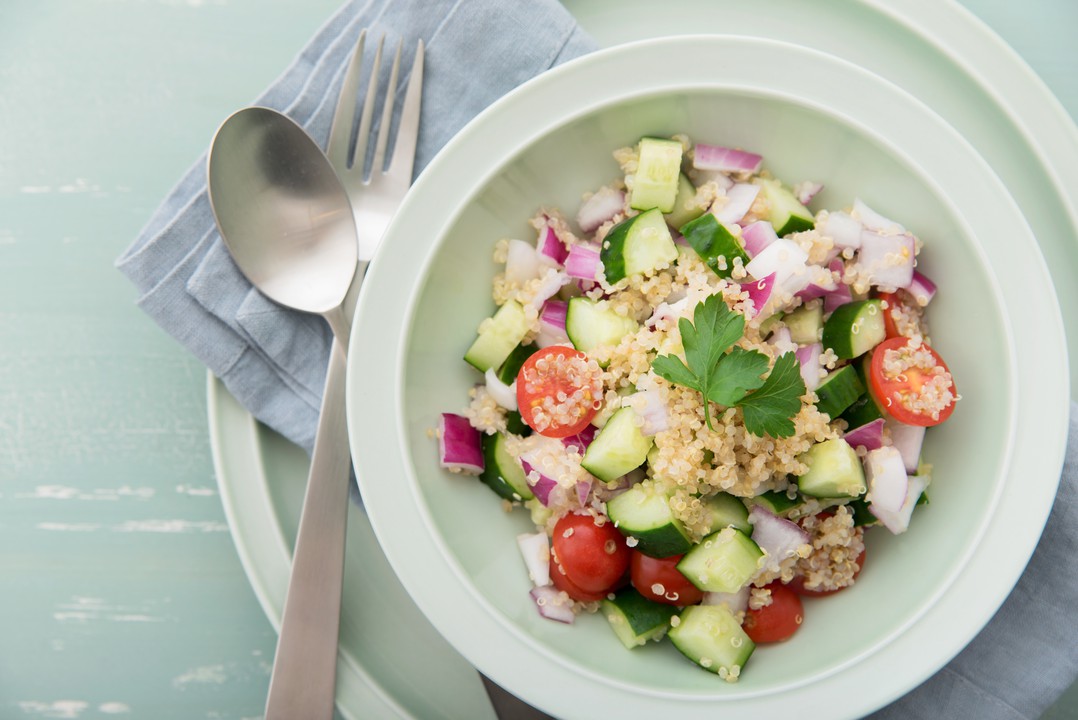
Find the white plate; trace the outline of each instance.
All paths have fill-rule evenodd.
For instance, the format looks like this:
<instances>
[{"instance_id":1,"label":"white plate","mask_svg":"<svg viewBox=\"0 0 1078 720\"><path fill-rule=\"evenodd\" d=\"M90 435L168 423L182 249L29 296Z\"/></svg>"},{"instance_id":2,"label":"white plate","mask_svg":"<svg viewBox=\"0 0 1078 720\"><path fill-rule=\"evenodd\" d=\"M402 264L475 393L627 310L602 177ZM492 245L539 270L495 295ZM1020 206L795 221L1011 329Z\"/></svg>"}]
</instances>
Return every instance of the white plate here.
<instances>
[{"instance_id":1,"label":"white plate","mask_svg":"<svg viewBox=\"0 0 1078 720\"><path fill-rule=\"evenodd\" d=\"M1016 204L974 150L925 106L845 62L789 44L712 37L686 39L693 62L673 52L676 39L596 56L543 76L490 108L459 134L421 176L388 230L388 241L370 266L353 334L382 338L379 353L352 353L349 362L348 402L351 443L372 524L394 568L423 611L458 650L499 683L558 716L588 718L605 712L632 718L697 709L705 702L720 704L724 711L780 718L796 703L813 709L813 717L849 718L874 710L917 685L962 649L1004 601L1034 548L1053 500L1065 446L1067 369L1061 319L1042 258ZM916 213L934 197L953 200L964 228L953 235L977 238L995 275L1029 279L977 294L999 298L1013 331L1013 341L1002 322L998 337L979 336L1005 345L987 356L1014 355L999 385L970 383L978 391L969 402L986 402L1002 393L989 434L1006 425L1014 439L981 487L965 475L967 501L977 499L977 528L959 529L956 522L907 541L939 543L950 532L959 533L951 553L942 555L948 569L895 617L855 651L835 652L818 670L805 671L796 653L770 655L774 667L798 665L775 683L747 675L736 688L718 689L648 654L646 680L641 664L604 650L613 643L601 621L567 629L535 619L513 574L511 553L502 552L491 528L506 530L510 522L500 515L477 522L474 496L485 491L477 484L454 484L437 471L431 440L423 432L472 380L436 368L462 340L446 337L446 328L473 327L459 317L489 306L487 291L463 292L451 315L435 304L487 253L469 241L477 229L503 228L500 208L536 201L532 179L567 169L565 148L592 148L605 126L621 143L645 126L682 127L695 137L725 117L715 104L696 103L693 94L704 88L726 88L734 133L765 104L742 111L738 94L793 97L798 105L844 116L863 133L887 138L936 188L910 207ZM797 116L767 114L768 142L786 148L773 156L797 167L798 178L812 171L811 151L789 133ZM828 138L819 150L833 161L842 147L870 165L856 165L861 180L886 183L886 155L856 154L854 139ZM520 138L543 138L548 127L570 123L583 131L568 134L567 147L539 144L502 176L500 167L518 152ZM665 92L673 85L685 88L685 97L658 106L642 101L592 120L589 110ZM935 315L939 337L955 336L960 322L954 314ZM894 556L930 575L929 563L893 543ZM862 592L898 592L900 587L869 579ZM597 178L587 177L583 188L568 184L553 203L578 194ZM942 452L937 461L958 474L962 459ZM636 673L624 680L607 668L623 665ZM979 365L965 345L967 377ZM423 336L412 334L413 313L423 319ZM849 176L835 182L841 194L853 191ZM1036 357L1013 350L1036 344L1043 350ZM791 68L820 81L810 87ZM988 508L997 490L1002 500L994 513ZM452 248L434 250L448 234ZM393 235L409 238L409 244L391 242ZM1008 532L983 532L989 523ZM942 505L962 501L940 495ZM409 302L375 302L396 296ZM377 418L362 408L379 407Z\"/></svg>"},{"instance_id":2,"label":"white plate","mask_svg":"<svg viewBox=\"0 0 1078 720\"><path fill-rule=\"evenodd\" d=\"M1074 207L1078 206L1078 144L1073 123L1041 81L990 31L957 4L934 0L882 3L848 0L774 0L746 3L735 0L668 0L658 14L651 0L562 0L584 27L604 46L660 35L711 31L785 39L822 48L853 61L930 100L935 110L966 136L1002 178L1028 218L1056 277L1065 272L1076 278ZM249 579L274 627L279 622L307 461L303 453L261 427L211 378L209 385L213 453L230 526ZM353 659L341 663L338 679L338 708L347 717L410 716L425 705L423 688L383 682L363 668L364 657L348 633L342 636L342 655ZM473 702L476 711L458 717L484 717L487 702L478 681L468 676L447 699L452 702ZM363 555L350 533L346 581L352 587ZM1069 327L1078 308L1069 284L1057 283ZM348 607L342 625L349 628L354 608ZM1078 365L1078 353L1072 352L1072 365Z\"/></svg>"}]
</instances>

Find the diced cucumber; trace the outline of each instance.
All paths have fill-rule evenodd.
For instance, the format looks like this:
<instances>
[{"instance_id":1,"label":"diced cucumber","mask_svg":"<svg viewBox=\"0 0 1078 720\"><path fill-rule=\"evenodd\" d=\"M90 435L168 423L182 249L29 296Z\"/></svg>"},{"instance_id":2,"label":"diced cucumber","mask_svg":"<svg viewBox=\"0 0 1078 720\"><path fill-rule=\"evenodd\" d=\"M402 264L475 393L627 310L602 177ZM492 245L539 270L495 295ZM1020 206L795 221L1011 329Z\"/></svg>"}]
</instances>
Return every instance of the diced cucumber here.
<instances>
[{"instance_id":1,"label":"diced cucumber","mask_svg":"<svg viewBox=\"0 0 1078 720\"><path fill-rule=\"evenodd\" d=\"M868 508L868 503L862 498L856 498L847 505L853 516L853 523L854 527L863 527L878 524L879 520L871 512Z\"/></svg>"},{"instance_id":2,"label":"diced cucumber","mask_svg":"<svg viewBox=\"0 0 1078 720\"><path fill-rule=\"evenodd\" d=\"M747 264L750 259L737 238L711 213L707 213L681 227L680 231L684 238L700 257L719 277L728 278L732 274L735 258L741 258L742 262Z\"/></svg>"},{"instance_id":3,"label":"diced cucumber","mask_svg":"<svg viewBox=\"0 0 1078 720\"><path fill-rule=\"evenodd\" d=\"M633 318L620 315L613 310L585 297L577 297L569 300L566 318L566 333L575 349L585 352L604 346L615 346L627 335L636 332L640 326Z\"/></svg>"},{"instance_id":4,"label":"diced cucumber","mask_svg":"<svg viewBox=\"0 0 1078 720\"><path fill-rule=\"evenodd\" d=\"M675 517L667 495L654 489L651 484L637 484L605 503L607 514L621 533L637 540L636 549L648 556L661 558L684 554L692 545L692 539L682 522Z\"/></svg>"},{"instance_id":5,"label":"diced cucumber","mask_svg":"<svg viewBox=\"0 0 1078 720\"><path fill-rule=\"evenodd\" d=\"M623 407L613 414L587 449L581 462L582 466L601 481L610 482L619 478L643 464L654 442L652 437L644 436L637 422L637 415L631 407Z\"/></svg>"},{"instance_id":6,"label":"diced cucumber","mask_svg":"<svg viewBox=\"0 0 1078 720\"><path fill-rule=\"evenodd\" d=\"M820 335L823 325L823 314L822 303L816 301L803 306L785 315L783 321L789 330L792 342L799 344L811 344L820 341Z\"/></svg>"},{"instance_id":7,"label":"diced cucumber","mask_svg":"<svg viewBox=\"0 0 1078 720\"><path fill-rule=\"evenodd\" d=\"M761 506L776 515L783 516L791 510L801 505L802 501L799 499L791 499L786 492L773 491L769 491L753 497L753 503Z\"/></svg>"},{"instance_id":8,"label":"diced cucumber","mask_svg":"<svg viewBox=\"0 0 1078 720\"><path fill-rule=\"evenodd\" d=\"M638 148L638 167L633 180L633 185L630 197L630 207L639 210L649 210L656 207L661 213L668 213L674 209L681 169L683 148L680 142L666 139L644 137L640 140Z\"/></svg>"},{"instance_id":9,"label":"diced cucumber","mask_svg":"<svg viewBox=\"0 0 1078 720\"><path fill-rule=\"evenodd\" d=\"M628 650L643 645L650 640L658 640L668 631L671 617L677 613L677 608L671 605L655 602L644 597L631 586L619 591L612 599L608 598L601 601L601 608L615 634Z\"/></svg>"},{"instance_id":10,"label":"diced cucumber","mask_svg":"<svg viewBox=\"0 0 1078 720\"><path fill-rule=\"evenodd\" d=\"M798 201L791 191L783 186L778 180L761 178L756 181L760 186L762 195L768 203L769 208L768 217L777 234L781 237L791 233L812 229L815 223L813 214L802 204Z\"/></svg>"},{"instance_id":11,"label":"diced cucumber","mask_svg":"<svg viewBox=\"0 0 1078 720\"><path fill-rule=\"evenodd\" d=\"M870 395L870 393L866 392L849 406L839 417L847 422L850 429L860 427L884 416L882 412Z\"/></svg>"},{"instance_id":12,"label":"diced cucumber","mask_svg":"<svg viewBox=\"0 0 1078 720\"><path fill-rule=\"evenodd\" d=\"M835 419L863 395L865 388L861 381L855 368L850 365L846 365L828 374L821 382L815 391L818 398L816 405L819 411L828 415L830 419Z\"/></svg>"},{"instance_id":13,"label":"diced cucumber","mask_svg":"<svg viewBox=\"0 0 1078 720\"><path fill-rule=\"evenodd\" d=\"M834 438L814 445L799 458L809 466L807 472L798 478L798 487L801 494L825 498L856 497L866 492L866 484L862 463L855 451L846 441L840 438Z\"/></svg>"},{"instance_id":14,"label":"diced cucumber","mask_svg":"<svg viewBox=\"0 0 1078 720\"><path fill-rule=\"evenodd\" d=\"M532 434L533 430L523 421L519 411L508 411L506 414L507 432L516 435L524 437Z\"/></svg>"},{"instance_id":15,"label":"diced cucumber","mask_svg":"<svg viewBox=\"0 0 1078 720\"><path fill-rule=\"evenodd\" d=\"M823 347L832 349L839 359L852 359L860 356L873 348L885 339L886 333L881 303L879 299L869 299L844 304L836 309L824 325L822 337Z\"/></svg>"},{"instance_id":16,"label":"diced cucumber","mask_svg":"<svg viewBox=\"0 0 1078 720\"><path fill-rule=\"evenodd\" d=\"M497 376L499 380L507 385L511 384L515 381L520 369L526 360L540 348L532 342L527 345L518 345L510 354L503 363L498 371Z\"/></svg>"},{"instance_id":17,"label":"diced cucumber","mask_svg":"<svg viewBox=\"0 0 1078 720\"><path fill-rule=\"evenodd\" d=\"M676 624L672 623L668 636L677 649L688 658L704 669L717 674L725 667L726 673L738 674L754 651L755 645L726 605L695 605L684 609L681 613Z\"/></svg>"},{"instance_id":18,"label":"diced cucumber","mask_svg":"<svg viewBox=\"0 0 1078 720\"><path fill-rule=\"evenodd\" d=\"M751 534L752 526L748 519L749 512L744 502L739 498L724 492L721 492L703 501L710 515L710 525L709 534L713 533L728 527L733 527L747 534Z\"/></svg>"},{"instance_id":19,"label":"diced cucumber","mask_svg":"<svg viewBox=\"0 0 1078 720\"><path fill-rule=\"evenodd\" d=\"M499 308L491 318L482 325L477 337L464 356L465 361L481 372L501 366L526 335L530 327L522 306L514 300L509 300Z\"/></svg>"},{"instance_id":20,"label":"diced cucumber","mask_svg":"<svg viewBox=\"0 0 1078 720\"><path fill-rule=\"evenodd\" d=\"M678 251L661 211L655 208L625 219L613 227L604 238L600 253L604 278L611 285L629 276L649 273L667 267L677 259Z\"/></svg>"},{"instance_id":21,"label":"diced cucumber","mask_svg":"<svg viewBox=\"0 0 1078 720\"><path fill-rule=\"evenodd\" d=\"M673 210L665 214L665 219L669 227L677 229L682 227L686 223L699 217L706 211L706 206L696 202L696 189L688 178L683 174L679 174L678 189Z\"/></svg>"},{"instance_id":22,"label":"diced cucumber","mask_svg":"<svg viewBox=\"0 0 1078 720\"><path fill-rule=\"evenodd\" d=\"M526 480L525 474L519 460L506 450L506 436L500 432L493 435L484 435L482 439L482 447L485 465L479 479L501 497L511 501L528 500L534 496Z\"/></svg>"},{"instance_id":23,"label":"diced cucumber","mask_svg":"<svg viewBox=\"0 0 1078 720\"><path fill-rule=\"evenodd\" d=\"M736 592L757 572L764 554L757 544L746 534L732 527L728 527L706 537L686 553L676 567L698 588L707 592Z\"/></svg>"}]
</instances>

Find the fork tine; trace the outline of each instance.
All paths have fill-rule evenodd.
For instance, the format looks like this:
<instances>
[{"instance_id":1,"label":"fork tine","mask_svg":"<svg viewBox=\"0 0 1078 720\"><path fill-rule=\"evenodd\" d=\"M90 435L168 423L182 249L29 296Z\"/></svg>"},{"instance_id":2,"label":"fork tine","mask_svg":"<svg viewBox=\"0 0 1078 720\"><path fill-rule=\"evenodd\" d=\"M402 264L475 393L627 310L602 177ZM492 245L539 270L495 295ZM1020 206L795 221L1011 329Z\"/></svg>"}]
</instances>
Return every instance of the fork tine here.
<instances>
[{"instance_id":1,"label":"fork tine","mask_svg":"<svg viewBox=\"0 0 1078 720\"><path fill-rule=\"evenodd\" d=\"M371 174L380 173L383 168L386 148L388 141L393 112L403 44L403 39L398 44L384 101L381 122L374 152L371 168Z\"/></svg>"},{"instance_id":2,"label":"fork tine","mask_svg":"<svg viewBox=\"0 0 1078 720\"><path fill-rule=\"evenodd\" d=\"M362 169L365 159L373 112L379 85L378 81L385 35L380 38L373 62L366 96L361 114L359 127L356 134L355 150L351 157L347 167L352 167L356 163Z\"/></svg>"},{"instance_id":3,"label":"fork tine","mask_svg":"<svg viewBox=\"0 0 1078 720\"><path fill-rule=\"evenodd\" d=\"M351 135L350 130L354 119L366 36L367 32L364 28L359 35L352 57L344 77L331 125L326 153L334 167L347 167L349 140Z\"/></svg>"},{"instance_id":4,"label":"fork tine","mask_svg":"<svg viewBox=\"0 0 1078 720\"><path fill-rule=\"evenodd\" d=\"M425 51L423 41L419 40L404 101L395 145L389 168L406 186L411 184L419 126L422 92L424 60Z\"/></svg>"}]
</instances>

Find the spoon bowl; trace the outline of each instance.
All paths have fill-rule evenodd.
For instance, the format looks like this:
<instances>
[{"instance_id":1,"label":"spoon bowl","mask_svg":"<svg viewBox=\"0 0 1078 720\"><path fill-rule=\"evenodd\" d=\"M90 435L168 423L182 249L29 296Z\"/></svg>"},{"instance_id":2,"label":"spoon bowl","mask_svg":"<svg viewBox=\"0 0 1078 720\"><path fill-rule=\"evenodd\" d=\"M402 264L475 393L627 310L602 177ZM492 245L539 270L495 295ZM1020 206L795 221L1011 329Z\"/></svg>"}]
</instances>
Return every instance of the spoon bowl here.
<instances>
[{"instance_id":1,"label":"spoon bowl","mask_svg":"<svg viewBox=\"0 0 1078 720\"><path fill-rule=\"evenodd\" d=\"M284 306L325 316L343 346L349 330L341 308L357 267L356 226L348 195L324 152L299 125L285 115L265 107L247 107L232 114L218 129L209 152L208 177L211 205L224 242L243 274L268 297Z\"/></svg>"}]
</instances>

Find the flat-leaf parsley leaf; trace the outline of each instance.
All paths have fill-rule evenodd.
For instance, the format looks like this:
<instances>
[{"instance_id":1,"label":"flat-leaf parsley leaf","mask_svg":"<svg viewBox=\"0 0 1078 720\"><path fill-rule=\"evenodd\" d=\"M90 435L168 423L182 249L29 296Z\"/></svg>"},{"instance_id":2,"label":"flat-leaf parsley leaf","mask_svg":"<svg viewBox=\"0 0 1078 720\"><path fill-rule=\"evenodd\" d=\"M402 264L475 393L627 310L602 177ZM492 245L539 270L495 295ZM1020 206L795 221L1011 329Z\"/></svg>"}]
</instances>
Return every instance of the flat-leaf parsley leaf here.
<instances>
[{"instance_id":1,"label":"flat-leaf parsley leaf","mask_svg":"<svg viewBox=\"0 0 1078 720\"><path fill-rule=\"evenodd\" d=\"M736 406L742 408L746 429L756 436L788 437L794 433L794 425L791 419L801 408L801 396L807 392L794 353L788 352L779 357L767 378L762 378L769 366L769 358L761 352L733 346L744 335L745 317L729 309L721 295L715 294L708 297L694 308L692 323L683 318L678 322L685 354L685 361L670 355L657 356L652 363L652 369L660 376L671 382L700 392L705 400L705 419L709 428L714 430L710 416L709 401L728 407Z\"/></svg>"}]
</instances>

